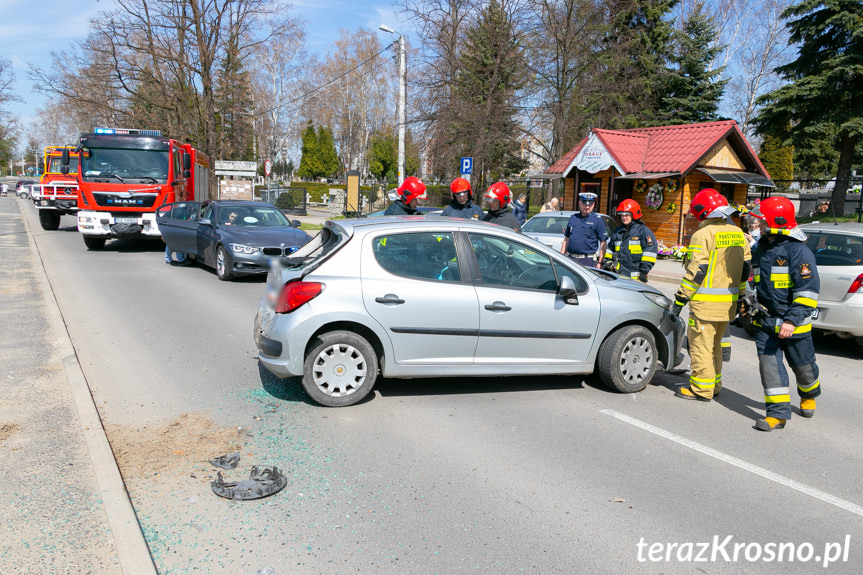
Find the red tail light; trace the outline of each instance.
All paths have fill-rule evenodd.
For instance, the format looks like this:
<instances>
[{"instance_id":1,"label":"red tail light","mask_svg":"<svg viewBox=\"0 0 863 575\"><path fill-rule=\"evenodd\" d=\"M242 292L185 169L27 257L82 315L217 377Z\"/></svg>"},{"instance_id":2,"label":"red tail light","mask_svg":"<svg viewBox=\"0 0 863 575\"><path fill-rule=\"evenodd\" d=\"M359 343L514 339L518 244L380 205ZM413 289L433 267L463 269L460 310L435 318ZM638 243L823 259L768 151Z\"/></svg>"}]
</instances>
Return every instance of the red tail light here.
<instances>
[{"instance_id":1,"label":"red tail light","mask_svg":"<svg viewBox=\"0 0 863 575\"><path fill-rule=\"evenodd\" d=\"M323 285L315 282L293 282L285 285L282 290L275 307L275 313L289 313L311 300L322 292Z\"/></svg>"},{"instance_id":2,"label":"red tail light","mask_svg":"<svg viewBox=\"0 0 863 575\"><path fill-rule=\"evenodd\" d=\"M849 294L857 293L863 286L863 274L860 274L852 283L848 290Z\"/></svg>"}]
</instances>

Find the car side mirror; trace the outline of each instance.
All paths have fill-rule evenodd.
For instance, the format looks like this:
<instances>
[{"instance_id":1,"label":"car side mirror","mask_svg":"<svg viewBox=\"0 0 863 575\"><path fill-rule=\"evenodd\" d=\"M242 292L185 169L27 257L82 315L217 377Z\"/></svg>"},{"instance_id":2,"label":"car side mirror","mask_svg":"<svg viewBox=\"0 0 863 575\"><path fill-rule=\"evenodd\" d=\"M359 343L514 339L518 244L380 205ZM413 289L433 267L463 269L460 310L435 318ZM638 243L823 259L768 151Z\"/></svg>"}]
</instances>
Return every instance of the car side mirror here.
<instances>
[{"instance_id":1,"label":"car side mirror","mask_svg":"<svg viewBox=\"0 0 863 575\"><path fill-rule=\"evenodd\" d=\"M183 172L183 177L187 179L191 177L191 170L187 169L186 168Z\"/></svg>"},{"instance_id":2,"label":"car side mirror","mask_svg":"<svg viewBox=\"0 0 863 575\"><path fill-rule=\"evenodd\" d=\"M201 224L211 225L212 223L210 218L201 218L198 223Z\"/></svg>"},{"instance_id":3,"label":"car side mirror","mask_svg":"<svg viewBox=\"0 0 863 575\"><path fill-rule=\"evenodd\" d=\"M291 222L291 227L298 228L300 228L302 224L302 223L300 220L296 220L296 219Z\"/></svg>"},{"instance_id":4,"label":"car side mirror","mask_svg":"<svg viewBox=\"0 0 863 575\"><path fill-rule=\"evenodd\" d=\"M183 157L183 167L184 171L190 171L191 169L191 158L190 154L184 152Z\"/></svg>"},{"instance_id":5,"label":"car side mirror","mask_svg":"<svg viewBox=\"0 0 863 575\"><path fill-rule=\"evenodd\" d=\"M69 167L70 157L68 149L63 149L61 155L61 173L65 175L69 174Z\"/></svg>"},{"instance_id":6,"label":"car side mirror","mask_svg":"<svg viewBox=\"0 0 863 575\"><path fill-rule=\"evenodd\" d=\"M579 305L578 298L574 282L569 276L562 276L558 292L558 293L568 305Z\"/></svg>"}]
</instances>

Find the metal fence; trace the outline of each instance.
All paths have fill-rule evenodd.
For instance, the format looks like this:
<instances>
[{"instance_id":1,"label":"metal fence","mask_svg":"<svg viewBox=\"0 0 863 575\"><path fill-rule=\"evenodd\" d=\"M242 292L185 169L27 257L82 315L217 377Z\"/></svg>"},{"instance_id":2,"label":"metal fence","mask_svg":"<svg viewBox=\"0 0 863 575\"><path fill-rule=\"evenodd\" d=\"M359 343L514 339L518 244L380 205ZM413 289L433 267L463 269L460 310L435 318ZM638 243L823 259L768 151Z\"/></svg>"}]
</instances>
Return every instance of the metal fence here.
<instances>
[{"instance_id":1,"label":"metal fence","mask_svg":"<svg viewBox=\"0 0 863 575\"><path fill-rule=\"evenodd\" d=\"M307 215L307 189L304 187L285 187L281 188L273 188L260 191L262 201L270 203L288 213L298 215Z\"/></svg>"},{"instance_id":2,"label":"metal fence","mask_svg":"<svg viewBox=\"0 0 863 575\"><path fill-rule=\"evenodd\" d=\"M789 198L795 205L798 215L804 217L814 217L820 214L833 215L829 205L837 180L813 180L773 180L777 187L775 189L756 187L750 187L748 197L749 202L757 199L762 200L768 197L780 196ZM858 215L858 221L863 221L863 193L861 193L861 178L849 180L845 197L844 216Z\"/></svg>"}]
</instances>

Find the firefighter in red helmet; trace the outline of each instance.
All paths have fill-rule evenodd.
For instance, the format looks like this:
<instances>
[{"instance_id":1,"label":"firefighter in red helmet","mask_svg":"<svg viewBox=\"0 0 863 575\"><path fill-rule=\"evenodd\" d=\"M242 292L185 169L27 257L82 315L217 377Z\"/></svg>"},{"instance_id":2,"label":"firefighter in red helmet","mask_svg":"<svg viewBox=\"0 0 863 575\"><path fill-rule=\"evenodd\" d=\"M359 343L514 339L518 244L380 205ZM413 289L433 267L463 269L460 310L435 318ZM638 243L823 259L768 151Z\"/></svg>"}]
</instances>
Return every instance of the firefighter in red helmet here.
<instances>
[{"instance_id":1,"label":"firefighter in red helmet","mask_svg":"<svg viewBox=\"0 0 863 575\"><path fill-rule=\"evenodd\" d=\"M511 193L507 185L503 182L496 182L490 186L485 194L488 204L488 212L482 220L504 226L519 231L520 225L513 214L510 206L511 198Z\"/></svg>"},{"instance_id":2,"label":"firefighter in red helmet","mask_svg":"<svg viewBox=\"0 0 863 575\"><path fill-rule=\"evenodd\" d=\"M730 321L735 318L740 294L745 288L751 265L751 251L742 230L731 222L730 217L735 211L724 197L711 187L699 192L692 198L690 212L700 223L687 248L687 261L685 273L675 297L672 313L679 316L684 305L690 306L687 335L691 366L689 384L678 389L674 395L685 399L709 401L721 390L722 352L722 339Z\"/></svg>"},{"instance_id":3,"label":"firefighter in red helmet","mask_svg":"<svg viewBox=\"0 0 863 575\"><path fill-rule=\"evenodd\" d=\"M783 428L791 415L789 379L782 357L784 356L795 376L798 394L801 399L800 412L805 417L813 417L816 405L815 398L821 394L819 375L811 334L811 315L817 304L820 288L820 281L814 255L805 242L806 236L796 223L794 205L785 197L772 197L763 201L751 214L763 221L762 235L753 252L754 274L758 303L763 307L763 312L753 317L753 324L757 326L756 344L767 415L756 422L756 428L763 431Z\"/></svg>"},{"instance_id":4,"label":"firefighter in red helmet","mask_svg":"<svg viewBox=\"0 0 863 575\"><path fill-rule=\"evenodd\" d=\"M642 213L639 205L635 200L626 199L621 202L616 211L621 223L611 234L607 245L605 261L610 262L611 270L622 275L646 283L648 274L655 264L657 255L657 241L652 231L641 221Z\"/></svg>"},{"instance_id":5,"label":"firefighter in red helmet","mask_svg":"<svg viewBox=\"0 0 863 575\"><path fill-rule=\"evenodd\" d=\"M384 215L417 215L418 198L422 196L426 190L426 186L419 178L411 176L406 178L397 189L397 199L385 210Z\"/></svg>"},{"instance_id":6,"label":"firefighter in red helmet","mask_svg":"<svg viewBox=\"0 0 863 575\"><path fill-rule=\"evenodd\" d=\"M482 220L485 214L481 208L473 202L470 183L467 179L459 177L454 180L450 186L452 197L450 205L445 208L441 214L442 216L469 219L475 219Z\"/></svg>"}]
</instances>

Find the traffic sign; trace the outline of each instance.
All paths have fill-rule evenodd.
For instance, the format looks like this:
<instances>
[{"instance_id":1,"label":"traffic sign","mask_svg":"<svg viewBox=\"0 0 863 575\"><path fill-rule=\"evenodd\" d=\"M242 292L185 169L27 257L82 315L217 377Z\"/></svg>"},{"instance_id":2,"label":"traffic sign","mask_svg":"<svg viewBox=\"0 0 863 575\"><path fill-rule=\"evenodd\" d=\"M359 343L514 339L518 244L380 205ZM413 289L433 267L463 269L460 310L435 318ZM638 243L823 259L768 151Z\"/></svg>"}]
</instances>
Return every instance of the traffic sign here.
<instances>
[{"instance_id":1,"label":"traffic sign","mask_svg":"<svg viewBox=\"0 0 863 575\"><path fill-rule=\"evenodd\" d=\"M271 173L272 166L272 162L270 159L266 159L264 164L265 170L265 174L268 178Z\"/></svg>"},{"instance_id":2,"label":"traffic sign","mask_svg":"<svg viewBox=\"0 0 863 575\"><path fill-rule=\"evenodd\" d=\"M460 173L463 175L472 173L473 157L462 157L461 162Z\"/></svg>"}]
</instances>

